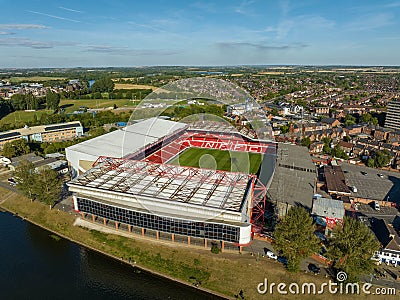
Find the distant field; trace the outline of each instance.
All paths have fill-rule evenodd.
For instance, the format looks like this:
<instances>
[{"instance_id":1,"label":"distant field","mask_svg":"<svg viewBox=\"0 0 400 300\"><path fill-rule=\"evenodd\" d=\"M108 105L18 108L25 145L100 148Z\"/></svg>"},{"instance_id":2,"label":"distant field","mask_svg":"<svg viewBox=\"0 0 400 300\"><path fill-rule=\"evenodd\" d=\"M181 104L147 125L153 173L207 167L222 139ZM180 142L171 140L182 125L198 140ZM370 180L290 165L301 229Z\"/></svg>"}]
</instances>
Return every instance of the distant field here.
<instances>
[{"instance_id":1,"label":"distant field","mask_svg":"<svg viewBox=\"0 0 400 300\"><path fill-rule=\"evenodd\" d=\"M154 90L158 88L153 86L148 85L132 84L128 83L124 84L120 83L115 83L115 89L150 89Z\"/></svg>"},{"instance_id":2,"label":"distant field","mask_svg":"<svg viewBox=\"0 0 400 300\"><path fill-rule=\"evenodd\" d=\"M89 108L100 108L113 107L115 103L118 108L126 107L129 108L134 109L135 107L134 103L129 100L125 99L115 99L111 100L103 99L94 99L74 100L62 99L60 102L60 108L64 107L66 113L71 113L74 111L79 110L80 106L85 106ZM42 114L51 114L54 112L51 110L38 110L33 112L21 111L15 111L0 119L0 124L9 124L19 122L25 122L32 121L35 114L39 120Z\"/></svg>"},{"instance_id":3,"label":"distant field","mask_svg":"<svg viewBox=\"0 0 400 300\"><path fill-rule=\"evenodd\" d=\"M254 174L257 173L262 162L262 154L241 152L230 151L211 149L189 148L169 162L167 163L171 164L192 167L199 167L209 169L216 169L224 171L241 172Z\"/></svg>"},{"instance_id":4,"label":"distant field","mask_svg":"<svg viewBox=\"0 0 400 300\"><path fill-rule=\"evenodd\" d=\"M133 102L127 99L114 99L110 100L106 99L88 99L76 100L62 99L60 102L60 107L63 107L67 113L70 113L77 110L82 106L85 106L89 108L96 108L113 107L115 103L118 107L130 106L132 107L134 106Z\"/></svg>"},{"instance_id":5,"label":"distant field","mask_svg":"<svg viewBox=\"0 0 400 300\"><path fill-rule=\"evenodd\" d=\"M55 77L37 76L33 76L31 77L12 77L8 79L10 81L14 83L25 82L38 82L54 80L64 80L67 78L63 77Z\"/></svg>"},{"instance_id":6,"label":"distant field","mask_svg":"<svg viewBox=\"0 0 400 300\"><path fill-rule=\"evenodd\" d=\"M0 124L10 124L18 122L24 122L33 121L33 119L35 114L39 120L40 116L45 113L46 113L50 114L54 112L50 110L41 110L32 112L20 111L16 111L12 113L9 114L1 119L0 120Z\"/></svg>"}]
</instances>

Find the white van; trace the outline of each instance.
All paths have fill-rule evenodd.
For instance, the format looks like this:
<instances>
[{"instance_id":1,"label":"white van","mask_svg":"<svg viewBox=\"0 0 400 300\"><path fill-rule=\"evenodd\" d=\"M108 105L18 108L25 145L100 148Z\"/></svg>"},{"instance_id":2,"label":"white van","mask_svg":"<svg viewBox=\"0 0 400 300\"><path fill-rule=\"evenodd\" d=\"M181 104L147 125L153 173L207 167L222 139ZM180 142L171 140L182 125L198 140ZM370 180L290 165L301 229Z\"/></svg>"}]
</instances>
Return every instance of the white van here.
<instances>
[{"instance_id":1,"label":"white van","mask_svg":"<svg viewBox=\"0 0 400 300\"><path fill-rule=\"evenodd\" d=\"M380 211L380 206L378 201L374 201L374 209L378 211Z\"/></svg>"}]
</instances>

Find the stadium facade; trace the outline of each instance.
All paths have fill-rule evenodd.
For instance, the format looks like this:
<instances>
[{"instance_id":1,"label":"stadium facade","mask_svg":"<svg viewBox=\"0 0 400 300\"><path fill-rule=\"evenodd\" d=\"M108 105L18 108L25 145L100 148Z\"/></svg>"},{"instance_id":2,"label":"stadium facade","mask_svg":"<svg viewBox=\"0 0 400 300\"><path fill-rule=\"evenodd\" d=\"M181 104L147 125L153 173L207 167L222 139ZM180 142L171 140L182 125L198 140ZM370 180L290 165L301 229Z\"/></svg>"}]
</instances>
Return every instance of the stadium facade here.
<instances>
[{"instance_id":1,"label":"stadium facade","mask_svg":"<svg viewBox=\"0 0 400 300\"><path fill-rule=\"evenodd\" d=\"M68 183L69 188L73 195L74 208L85 216L92 216L93 220L113 221L116 227L127 226L128 230L138 229L155 231L158 239L160 233L168 234L173 241L176 235L185 237L190 244L190 238L203 239L206 246L208 241L220 241L222 245L226 242L239 246L247 244L251 241L253 232L258 229L257 224L263 218L267 188L270 183L275 166L276 152L276 144L269 141L259 141L243 136L230 126L208 122L200 122L189 125L157 118L151 118L105 135L67 148L67 158L77 177ZM167 163L187 149L193 147L197 148L259 153L269 158L269 165L261 167L270 169L269 175L262 180L256 175L245 172L231 172L173 165ZM94 166L86 171L83 167L82 160Z\"/></svg>"}]
</instances>

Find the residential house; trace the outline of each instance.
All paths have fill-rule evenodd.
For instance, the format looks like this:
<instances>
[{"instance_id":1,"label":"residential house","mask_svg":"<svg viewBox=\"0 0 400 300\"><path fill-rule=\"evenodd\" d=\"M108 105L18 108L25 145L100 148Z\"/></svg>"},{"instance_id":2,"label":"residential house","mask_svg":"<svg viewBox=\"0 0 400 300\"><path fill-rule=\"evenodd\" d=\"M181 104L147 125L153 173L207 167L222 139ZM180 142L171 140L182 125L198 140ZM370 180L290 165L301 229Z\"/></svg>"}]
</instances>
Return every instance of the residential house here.
<instances>
[{"instance_id":1,"label":"residential house","mask_svg":"<svg viewBox=\"0 0 400 300\"><path fill-rule=\"evenodd\" d=\"M385 128L376 128L373 134L373 136L375 139L380 141L385 140L388 138L389 132L392 130Z\"/></svg>"},{"instance_id":2,"label":"residential house","mask_svg":"<svg viewBox=\"0 0 400 300\"><path fill-rule=\"evenodd\" d=\"M400 239L399 235L397 231L392 224L388 224L382 219L373 218L371 221L371 229L374 233L381 246L380 250L375 253L375 256L379 258L380 263L384 263L388 265L400 266Z\"/></svg>"},{"instance_id":3,"label":"residential house","mask_svg":"<svg viewBox=\"0 0 400 300\"><path fill-rule=\"evenodd\" d=\"M337 144L341 147L342 150L346 152L346 154L350 156L352 153L353 148L354 146L353 144L348 142L341 141Z\"/></svg>"},{"instance_id":4,"label":"residential house","mask_svg":"<svg viewBox=\"0 0 400 300\"><path fill-rule=\"evenodd\" d=\"M334 118L323 118L321 121L321 123L326 124L331 128L335 127L339 125L340 125L340 124L339 120L338 120Z\"/></svg>"}]
</instances>

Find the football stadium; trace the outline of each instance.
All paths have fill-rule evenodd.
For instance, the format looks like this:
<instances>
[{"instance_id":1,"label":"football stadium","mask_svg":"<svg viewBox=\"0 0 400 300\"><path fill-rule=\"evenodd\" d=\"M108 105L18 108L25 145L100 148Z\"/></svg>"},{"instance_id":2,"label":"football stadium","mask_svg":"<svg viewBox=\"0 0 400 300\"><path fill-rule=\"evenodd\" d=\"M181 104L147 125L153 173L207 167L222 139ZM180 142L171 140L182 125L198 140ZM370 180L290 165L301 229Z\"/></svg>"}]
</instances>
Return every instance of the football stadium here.
<instances>
[{"instance_id":1,"label":"football stadium","mask_svg":"<svg viewBox=\"0 0 400 300\"><path fill-rule=\"evenodd\" d=\"M74 209L81 213L82 217L92 221L115 225L115 228L173 242L179 240L189 244L198 244L208 247L217 242L220 247L239 247L250 243L254 232L258 231L262 228L267 190L274 173L276 158L276 145L274 141L258 140L242 134L229 124L221 122L199 121L187 124L155 117L141 121L104 135L67 148L67 159L76 177L68 183L69 189L73 194Z\"/></svg>"}]
</instances>

